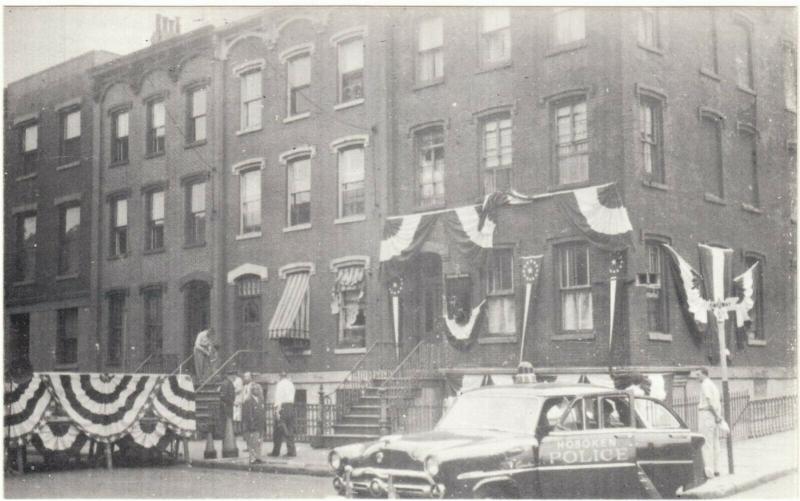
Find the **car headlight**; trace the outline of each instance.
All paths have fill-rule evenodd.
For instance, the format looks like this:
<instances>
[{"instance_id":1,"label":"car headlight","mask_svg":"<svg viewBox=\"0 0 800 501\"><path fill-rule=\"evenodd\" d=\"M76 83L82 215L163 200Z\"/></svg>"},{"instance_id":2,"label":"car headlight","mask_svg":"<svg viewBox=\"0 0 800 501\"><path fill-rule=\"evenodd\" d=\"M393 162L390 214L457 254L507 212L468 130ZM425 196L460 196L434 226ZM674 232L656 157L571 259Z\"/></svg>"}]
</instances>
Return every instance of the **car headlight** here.
<instances>
[{"instance_id":1,"label":"car headlight","mask_svg":"<svg viewBox=\"0 0 800 501\"><path fill-rule=\"evenodd\" d=\"M432 477L436 476L440 470L440 463L438 459L434 456L430 456L425 459L424 465L425 471Z\"/></svg>"},{"instance_id":2,"label":"car headlight","mask_svg":"<svg viewBox=\"0 0 800 501\"><path fill-rule=\"evenodd\" d=\"M329 454L329 463L331 467L335 470L337 470L340 468L342 461L341 462L341 457L337 452L333 451Z\"/></svg>"}]
</instances>

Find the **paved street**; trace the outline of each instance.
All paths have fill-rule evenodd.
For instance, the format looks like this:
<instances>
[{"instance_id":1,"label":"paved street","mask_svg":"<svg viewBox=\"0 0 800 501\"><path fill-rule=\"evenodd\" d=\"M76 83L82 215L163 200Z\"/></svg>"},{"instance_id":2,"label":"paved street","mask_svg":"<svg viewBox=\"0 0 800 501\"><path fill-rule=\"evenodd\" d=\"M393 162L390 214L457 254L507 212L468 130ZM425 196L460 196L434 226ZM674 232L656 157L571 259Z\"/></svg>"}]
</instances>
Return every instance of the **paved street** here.
<instances>
[{"instance_id":1,"label":"paved street","mask_svg":"<svg viewBox=\"0 0 800 501\"><path fill-rule=\"evenodd\" d=\"M98 469L26 474L21 477L6 475L4 493L6 498L320 498L336 496L330 478L299 475L282 475L173 466L161 468L121 468L110 472Z\"/></svg>"},{"instance_id":2,"label":"paved street","mask_svg":"<svg viewBox=\"0 0 800 501\"><path fill-rule=\"evenodd\" d=\"M732 496L731 499L777 499L782 498L797 499L800 495L798 488L798 473L785 476L768 483Z\"/></svg>"}]
</instances>

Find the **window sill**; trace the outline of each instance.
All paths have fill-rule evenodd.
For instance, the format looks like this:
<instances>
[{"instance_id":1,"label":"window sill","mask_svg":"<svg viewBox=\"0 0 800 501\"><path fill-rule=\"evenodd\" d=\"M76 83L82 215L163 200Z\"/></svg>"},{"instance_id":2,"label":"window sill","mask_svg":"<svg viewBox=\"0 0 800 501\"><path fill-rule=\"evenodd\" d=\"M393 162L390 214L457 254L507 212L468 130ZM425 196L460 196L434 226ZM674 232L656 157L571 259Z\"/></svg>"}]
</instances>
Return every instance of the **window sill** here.
<instances>
[{"instance_id":1,"label":"window sill","mask_svg":"<svg viewBox=\"0 0 800 501\"><path fill-rule=\"evenodd\" d=\"M236 132L235 133L236 136L240 136L255 132L260 131L262 130L262 126L259 125L258 127L254 127L246 129L242 129Z\"/></svg>"},{"instance_id":2,"label":"window sill","mask_svg":"<svg viewBox=\"0 0 800 501\"><path fill-rule=\"evenodd\" d=\"M556 341L585 341L594 340L595 336L594 332L576 332L572 333L565 333L555 334L551 336L551 340Z\"/></svg>"},{"instance_id":3,"label":"window sill","mask_svg":"<svg viewBox=\"0 0 800 501\"><path fill-rule=\"evenodd\" d=\"M366 354L366 347L361 347L359 348L334 348L334 354L340 355L359 354Z\"/></svg>"},{"instance_id":4,"label":"window sill","mask_svg":"<svg viewBox=\"0 0 800 501\"><path fill-rule=\"evenodd\" d=\"M637 41L637 45L639 48L651 53L662 56L664 55L664 51L661 48L653 46L640 42Z\"/></svg>"},{"instance_id":5,"label":"window sill","mask_svg":"<svg viewBox=\"0 0 800 501\"><path fill-rule=\"evenodd\" d=\"M113 168L127 165L129 164L129 160L120 160L122 161L118 161L112 162L108 164L108 168Z\"/></svg>"},{"instance_id":6,"label":"window sill","mask_svg":"<svg viewBox=\"0 0 800 501\"><path fill-rule=\"evenodd\" d=\"M259 238L263 235L262 234L259 230L258 232L254 232L242 234L237 235L235 238L237 240L246 240L250 239Z\"/></svg>"},{"instance_id":7,"label":"window sill","mask_svg":"<svg viewBox=\"0 0 800 501\"><path fill-rule=\"evenodd\" d=\"M152 249L145 249L142 254L145 255L151 255L164 253L166 252L166 248L164 247L160 247L162 248Z\"/></svg>"},{"instance_id":8,"label":"window sill","mask_svg":"<svg viewBox=\"0 0 800 501\"><path fill-rule=\"evenodd\" d=\"M38 174L37 172L33 172L31 173L19 176L15 178L15 181L18 182L24 181L36 178Z\"/></svg>"},{"instance_id":9,"label":"window sill","mask_svg":"<svg viewBox=\"0 0 800 501\"><path fill-rule=\"evenodd\" d=\"M766 340L762 339L748 339L747 344L749 346L756 346L765 347L767 344Z\"/></svg>"},{"instance_id":10,"label":"window sill","mask_svg":"<svg viewBox=\"0 0 800 501\"><path fill-rule=\"evenodd\" d=\"M183 249L191 249L204 247L206 246L206 242L204 240L203 242L189 243L187 243L183 245Z\"/></svg>"},{"instance_id":11,"label":"window sill","mask_svg":"<svg viewBox=\"0 0 800 501\"><path fill-rule=\"evenodd\" d=\"M754 97L758 97L757 96L756 92L752 89L747 87L745 87L739 84L737 84L736 89L737 87L737 90L746 94L748 94Z\"/></svg>"},{"instance_id":12,"label":"window sill","mask_svg":"<svg viewBox=\"0 0 800 501\"><path fill-rule=\"evenodd\" d=\"M511 344L516 343L520 340L516 334L489 334L488 336L483 338L479 337L478 340L479 345L506 344Z\"/></svg>"},{"instance_id":13,"label":"window sill","mask_svg":"<svg viewBox=\"0 0 800 501\"><path fill-rule=\"evenodd\" d=\"M109 261L113 261L120 260L124 259L128 257L128 256L127 252L126 254L113 255L109 255L107 259Z\"/></svg>"},{"instance_id":14,"label":"window sill","mask_svg":"<svg viewBox=\"0 0 800 501\"><path fill-rule=\"evenodd\" d=\"M57 166L55 170L58 171L66 170L72 168L77 167L81 165L81 161L79 159L78 161L74 161L69 163L58 166Z\"/></svg>"},{"instance_id":15,"label":"window sill","mask_svg":"<svg viewBox=\"0 0 800 501\"><path fill-rule=\"evenodd\" d=\"M21 281L16 281L11 284L14 287L19 287L33 285L37 282L34 280L23 280Z\"/></svg>"},{"instance_id":16,"label":"window sill","mask_svg":"<svg viewBox=\"0 0 800 501\"><path fill-rule=\"evenodd\" d=\"M414 85L413 90L416 91L444 84L445 78L441 77L436 79L424 82L418 82Z\"/></svg>"},{"instance_id":17,"label":"window sill","mask_svg":"<svg viewBox=\"0 0 800 501\"><path fill-rule=\"evenodd\" d=\"M296 115L288 116L282 120L282 123L286 124L302 120L310 117L311 115L311 111L302 113Z\"/></svg>"},{"instance_id":18,"label":"window sill","mask_svg":"<svg viewBox=\"0 0 800 501\"><path fill-rule=\"evenodd\" d=\"M363 97L358 99L352 100L347 102L339 103L333 106L334 111L337 111L357 106L361 105L366 101Z\"/></svg>"},{"instance_id":19,"label":"window sill","mask_svg":"<svg viewBox=\"0 0 800 501\"><path fill-rule=\"evenodd\" d=\"M494 62L489 62L483 63L481 67L475 72L476 75L512 67L512 60L510 59Z\"/></svg>"},{"instance_id":20,"label":"window sill","mask_svg":"<svg viewBox=\"0 0 800 501\"><path fill-rule=\"evenodd\" d=\"M334 220L334 224L339 225L344 224L348 224L357 222L361 222L366 220L366 215L362 214L360 215L356 215L338 218Z\"/></svg>"},{"instance_id":21,"label":"window sill","mask_svg":"<svg viewBox=\"0 0 800 501\"><path fill-rule=\"evenodd\" d=\"M71 273L73 274L57 275L55 278L56 281L63 281L75 279L79 278L79 273Z\"/></svg>"},{"instance_id":22,"label":"window sill","mask_svg":"<svg viewBox=\"0 0 800 501\"><path fill-rule=\"evenodd\" d=\"M578 40L560 45L550 47L544 57L550 57L558 55L567 52L572 51L586 47L587 45L586 38Z\"/></svg>"},{"instance_id":23,"label":"window sill","mask_svg":"<svg viewBox=\"0 0 800 501\"><path fill-rule=\"evenodd\" d=\"M724 206L728 204L725 200L714 194L706 192L704 195L704 200L708 202Z\"/></svg>"},{"instance_id":24,"label":"window sill","mask_svg":"<svg viewBox=\"0 0 800 501\"><path fill-rule=\"evenodd\" d=\"M672 342L673 338L672 334L667 333L653 332L648 332L648 339L652 341L667 342Z\"/></svg>"},{"instance_id":25,"label":"window sill","mask_svg":"<svg viewBox=\"0 0 800 501\"><path fill-rule=\"evenodd\" d=\"M642 180L642 184L643 186L663 191L669 191L670 187L666 184L654 181L648 180Z\"/></svg>"},{"instance_id":26,"label":"window sill","mask_svg":"<svg viewBox=\"0 0 800 501\"><path fill-rule=\"evenodd\" d=\"M591 186L589 180L577 182L551 185L547 186L547 191L550 192L575 189Z\"/></svg>"},{"instance_id":27,"label":"window sill","mask_svg":"<svg viewBox=\"0 0 800 501\"><path fill-rule=\"evenodd\" d=\"M756 207L750 204L742 202L741 204L741 208L745 211L750 212L756 214L763 214L763 209L759 208Z\"/></svg>"},{"instance_id":28,"label":"window sill","mask_svg":"<svg viewBox=\"0 0 800 501\"><path fill-rule=\"evenodd\" d=\"M199 141L192 142L190 143L186 143L184 146L185 149L189 149L198 147L203 146L207 144L207 140L201 140Z\"/></svg>"},{"instance_id":29,"label":"window sill","mask_svg":"<svg viewBox=\"0 0 800 501\"><path fill-rule=\"evenodd\" d=\"M713 80L720 82L721 80L720 76L714 71L703 67L701 67L699 71L700 75L704 76Z\"/></svg>"},{"instance_id":30,"label":"window sill","mask_svg":"<svg viewBox=\"0 0 800 501\"><path fill-rule=\"evenodd\" d=\"M144 158L147 159L152 159L164 156L166 152L162 151L159 151L161 152L150 152L145 154Z\"/></svg>"},{"instance_id":31,"label":"window sill","mask_svg":"<svg viewBox=\"0 0 800 501\"><path fill-rule=\"evenodd\" d=\"M514 296L514 290L512 289L508 289L506 290L499 290L488 292L486 293L486 297L503 297Z\"/></svg>"},{"instance_id":32,"label":"window sill","mask_svg":"<svg viewBox=\"0 0 800 501\"><path fill-rule=\"evenodd\" d=\"M311 223L303 223L305 224L301 224L283 228L283 233L289 233L293 232L306 230L311 229L312 226Z\"/></svg>"}]
</instances>

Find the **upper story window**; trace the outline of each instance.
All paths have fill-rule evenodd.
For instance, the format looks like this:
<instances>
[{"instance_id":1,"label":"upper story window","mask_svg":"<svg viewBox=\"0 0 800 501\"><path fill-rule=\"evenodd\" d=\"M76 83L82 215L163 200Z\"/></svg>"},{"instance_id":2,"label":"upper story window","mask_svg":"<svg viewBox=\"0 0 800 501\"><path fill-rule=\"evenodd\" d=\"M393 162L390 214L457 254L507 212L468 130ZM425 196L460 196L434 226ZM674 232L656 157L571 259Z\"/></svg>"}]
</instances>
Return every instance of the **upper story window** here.
<instances>
[{"instance_id":1,"label":"upper story window","mask_svg":"<svg viewBox=\"0 0 800 501\"><path fill-rule=\"evenodd\" d=\"M652 8L640 8L638 12L637 33L637 40L639 44L651 48L660 48L659 18L659 14L657 10Z\"/></svg>"},{"instance_id":2,"label":"upper story window","mask_svg":"<svg viewBox=\"0 0 800 501\"><path fill-rule=\"evenodd\" d=\"M111 214L111 223L110 234L111 238L109 251L111 256L124 256L128 251L128 199L121 197L112 200L110 204Z\"/></svg>"},{"instance_id":3,"label":"upper story window","mask_svg":"<svg viewBox=\"0 0 800 501\"><path fill-rule=\"evenodd\" d=\"M481 14L480 37L480 46L481 60L484 66L490 66L511 60L511 52L510 9L506 7L490 7L483 9Z\"/></svg>"},{"instance_id":4,"label":"upper story window","mask_svg":"<svg viewBox=\"0 0 800 501\"><path fill-rule=\"evenodd\" d=\"M557 102L554 107L554 113L556 136L557 180L559 184L566 184L583 182L589 180L589 164L588 159L589 149L587 123L587 109L585 96Z\"/></svg>"},{"instance_id":5,"label":"upper story window","mask_svg":"<svg viewBox=\"0 0 800 501\"><path fill-rule=\"evenodd\" d=\"M161 287L151 287L143 291L144 332L145 336L145 356L158 355L162 354L163 342L163 292Z\"/></svg>"},{"instance_id":6,"label":"upper story window","mask_svg":"<svg viewBox=\"0 0 800 501\"><path fill-rule=\"evenodd\" d=\"M259 68L240 74L240 103L241 107L240 116L240 130L245 131L260 128L262 123L263 96L262 85L262 72Z\"/></svg>"},{"instance_id":7,"label":"upper story window","mask_svg":"<svg viewBox=\"0 0 800 501\"><path fill-rule=\"evenodd\" d=\"M514 334L516 330L516 314L513 275L513 248L498 248L491 252L487 266L487 308L488 330L489 334Z\"/></svg>"},{"instance_id":8,"label":"upper story window","mask_svg":"<svg viewBox=\"0 0 800 501\"><path fill-rule=\"evenodd\" d=\"M558 247L558 265L560 292L560 327L562 331L591 331L593 327L593 312L590 269L589 264L589 246L582 243L565 244Z\"/></svg>"},{"instance_id":9,"label":"upper story window","mask_svg":"<svg viewBox=\"0 0 800 501\"><path fill-rule=\"evenodd\" d=\"M753 86L752 53L752 35L751 28L742 21L737 21L733 23L734 45L734 52L737 84L744 89L751 90L755 87Z\"/></svg>"},{"instance_id":10,"label":"upper story window","mask_svg":"<svg viewBox=\"0 0 800 501\"><path fill-rule=\"evenodd\" d=\"M311 198L311 165L309 156L303 156L290 159L287 164L287 181L288 185L287 196L287 214L288 212L287 224L289 227L306 224L310 224Z\"/></svg>"},{"instance_id":11,"label":"upper story window","mask_svg":"<svg viewBox=\"0 0 800 501\"><path fill-rule=\"evenodd\" d=\"M484 194L489 194L498 191L509 190L512 185L512 121L510 113L502 113L487 117L481 121L481 161L483 168Z\"/></svg>"},{"instance_id":12,"label":"upper story window","mask_svg":"<svg viewBox=\"0 0 800 501\"><path fill-rule=\"evenodd\" d=\"M418 34L417 45L418 49L417 60L417 82L422 83L432 82L442 79L444 75L443 29L443 19L440 17L421 19L418 28Z\"/></svg>"},{"instance_id":13,"label":"upper story window","mask_svg":"<svg viewBox=\"0 0 800 501\"><path fill-rule=\"evenodd\" d=\"M338 43L337 49L338 55L338 103L346 103L364 98L364 39L360 36L344 40Z\"/></svg>"},{"instance_id":14,"label":"upper story window","mask_svg":"<svg viewBox=\"0 0 800 501\"><path fill-rule=\"evenodd\" d=\"M642 95L639 102L640 124L640 138L642 146L642 164L645 175L648 180L660 183L665 183L663 139L663 123L662 102L655 98Z\"/></svg>"},{"instance_id":15,"label":"upper story window","mask_svg":"<svg viewBox=\"0 0 800 501\"><path fill-rule=\"evenodd\" d=\"M81 154L81 143L80 139L81 133L81 113L80 109L74 109L69 111L62 113L60 117L61 125L60 164L66 164L80 160Z\"/></svg>"},{"instance_id":16,"label":"upper story window","mask_svg":"<svg viewBox=\"0 0 800 501\"><path fill-rule=\"evenodd\" d=\"M579 42L585 39L586 32L585 25L585 8L568 7L570 8L557 8L554 15L554 24L553 45L556 46Z\"/></svg>"},{"instance_id":17,"label":"upper story window","mask_svg":"<svg viewBox=\"0 0 800 501\"><path fill-rule=\"evenodd\" d=\"M65 205L60 208L59 254L58 271L59 275L71 275L79 273L80 256L79 251L79 237L81 222L81 214L79 205Z\"/></svg>"},{"instance_id":18,"label":"upper story window","mask_svg":"<svg viewBox=\"0 0 800 501\"><path fill-rule=\"evenodd\" d=\"M757 256L748 254L745 258L745 266L748 270L756 264L758 264L753 271L753 296L754 304L753 308L750 312L750 323L747 327L748 338L752 340L765 340L764 315L764 302L763 304L764 293L763 289L764 285L763 276L764 260Z\"/></svg>"},{"instance_id":19,"label":"upper story window","mask_svg":"<svg viewBox=\"0 0 800 501\"><path fill-rule=\"evenodd\" d=\"M107 363L113 366L117 366L122 363L123 355L123 341L125 329L125 310L126 296L124 292L119 291L108 294L108 328L106 348L107 352Z\"/></svg>"},{"instance_id":20,"label":"upper story window","mask_svg":"<svg viewBox=\"0 0 800 501\"><path fill-rule=\"evenodd\" d=\"M200 87L189 91L187 95L187 132L186 143L192 143L206 141L207 137L207 99L208 91L207 87Z\"/></svg>"},{"instance_id":21,"label":"upper story window","mask_svg":"<svg viewBox=\"0 0 800 501\"><path fill-rule=\"evenodd\" d=\"M147 223L147 230L145 242L145 249L149 251L159 250L164 248L165 204L165 191L161 189L149 191L146 195Z\"/></svg>"},{"instance_id":22,"label":"upper story window","mask_svg":"<svg viewBox=\"0 0 800 501\"><path fill-rule=\"evenodd\" d=\"M36 213L26 213L17 215L15 259L16 268L15 271L15 282L31 281L35 279L37 238L36 240L37 228L37 218Z\"/></svg>"},{"instance_id":23,"label":"upper story window","mask_svg":"<svg viewBox=\"0 0 800 501\"><path fill-rule=\"evenodd\" d=\"M796 50L794 44L788 42L784 42L783 47L783 61L784 83L785 105L787 109L794 111L797 109L797 70L796 66L797 58Z\"/></svg>"},{"instance_id":24,"label":"upper story window","mask_svg":"<svg viewBox=\"0 0 800 501\"><path fill-rule=\"evenodd\" d=\"M703 56L703 68L708 71L714 74L718 74L718 38L715 12L713 8L708 8L706 11L705 18L707 34L706 43L702 44L705 48Z\"/></svg>"},{"instance_id":25,"label":"upper story window","mask_svg":"<svg viewBox=\"0 0 800 501\"><path fill-rule=\"evenodd\" d=\"M648 283L646 291L647 305L647 323L649 332L664 333L669 333L669 314L667 289L666 285L667 273L667 265L662 245L657 241L646 241L647 270L648 276L656 278Z\"/></svg>"},{"instance_id":26,"label":"upper story window","mask_svg":"<svg viewBox=\"0 0 800 501\"><path fill-rule=\"evenodd\" d=\"M287 117L296 116L310 111L310 102L307 96L310 88L311 80L311 58L310 53L306 52L291 57L287 62Z\"/></svg>"},{"instance_id":27,"label":"upper story window","mask_svg":"<svg viewBox=\"0 0 800 501\"><path fill-rule=\"evenodd\" d=\"M197 245L205 243L206 221L206 181L195 181L186 185L185 190L185 241L186 245Z\"/></svg>"},{"instance_id":28,"label":"upper story window","mask_svg":"<svg viewBox=\"0 0 800 501\"><path fill-rule=\"evenodd\" d=\"M165 111L165 104L163 100L156 100L148 102L147 109L147 153L151 155L163 153L165 150L165 122L166 118Z\"/></svg>"},{"instance_id":29,"label":"upper story window","mask_svg":"<svg viewBox=\"0 0 800 501\"><path fill-rule=\"evenodd\" d=\"M433 126L417 132L415 136L415 143L417 159L417 201L419 206L433 206L445 204L445 155L443 126Z\"/></svg>"},{"instance_id":30,"label":"upper story window","mask_svg":"<svg viewBox=\"0 0 800 501\"><path fill-rule=\"evenodd\" d=\"M725 197L724 180L724 174L722 156L722 121L720 117L709 114L701 114L701 121L700 154L699 159L700 165L704 167L706 171L704 176L706 192L714 195L721 199Z\"/></svg>"},{"instance_id":31,"label":"upper story window","mask_svg":"<svg viewBox=\"0 0 800 501\"><path fill-rule=\"evenodd\" d=\"M759 181L757 151L757 136L756 132L748 128L741 127L737 139L737 154L733 157L738 159L739 166L739 170L738 174L745 183L745 194L746 202L753 207L760 207Z\"/></svg>"},{"instance_id":32,"label":"upper story window","mask_svg":"<svg viewBox=\"0 0 800 501\"><path fill-rule=\"evenodd\" d=\"M58 365L75 364L78 362L78 338L79 334L78 327L78 308L57 309L57 332L56 361Z\"/></svg>"},{"instance_id":33,"label":"upper story window","mask_svg":"<svg viewBox=\"0 0 800 501\"><path fill-rule=\"evenodd\" d=\"M365 214L365 182L364 147L362 143L345 147L338 150L338 217L343 218Z\"/></svg>"},{"instance_id":34,"label":"upper story window","mask_svg":"<svg viewBox=\"0 0 800 501\"><path fill-rule=\"evenodd\" d=\"M21 129L21 142L22 168L22 174L32 173L35 169L38 156L38 124L35 123L26 125Z\"/></svg>"},{"instance_id":35,"label":"upper story window","mask_svg":"<svg viewBox=\"0 0 800 501\"><path fill-rule=\"evenodd\" d=\"M242 170L239 174L240 180L240 234L256 233L261 231L261 171L259 167L246 170Z\"/></svg>"},{"instance_id":36,"label":"upper story window","mask_svg":"<svg viewBox=\"0 0 800 501\"><path fill-rule=\"evenodd\" d=\"M112 140L111 149L112 163L116 163L127 162L129 157L129 111L120 111L112 114L111 123L112 121Z\"/></svg>"}]
</instances>

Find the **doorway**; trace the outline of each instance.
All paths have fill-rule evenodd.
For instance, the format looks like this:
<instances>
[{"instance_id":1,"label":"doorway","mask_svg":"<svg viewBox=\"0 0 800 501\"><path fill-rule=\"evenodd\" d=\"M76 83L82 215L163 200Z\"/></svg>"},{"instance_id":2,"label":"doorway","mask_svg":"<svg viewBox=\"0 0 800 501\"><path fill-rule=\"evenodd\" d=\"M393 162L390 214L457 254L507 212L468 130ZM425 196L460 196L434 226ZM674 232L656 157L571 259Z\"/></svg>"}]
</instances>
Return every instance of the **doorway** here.
<instances>
[{"instance_id":1,"label":"doorway","mask_svg":"<svg viewBox=\"0 0 800 501\"><path fill-rule=\"evenodd\" d=\"M184 358L188 357L192 352L195 338L199 332L209 328L210 322L210 286L205 282L197 280L188 283L184 288L185 336L185 347Z\"/></svg>"}]
</instances>

